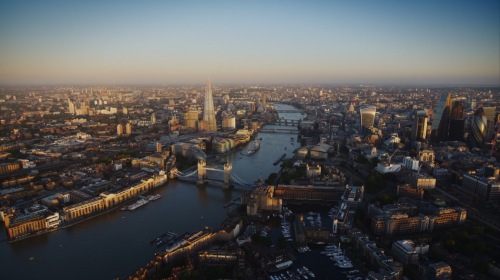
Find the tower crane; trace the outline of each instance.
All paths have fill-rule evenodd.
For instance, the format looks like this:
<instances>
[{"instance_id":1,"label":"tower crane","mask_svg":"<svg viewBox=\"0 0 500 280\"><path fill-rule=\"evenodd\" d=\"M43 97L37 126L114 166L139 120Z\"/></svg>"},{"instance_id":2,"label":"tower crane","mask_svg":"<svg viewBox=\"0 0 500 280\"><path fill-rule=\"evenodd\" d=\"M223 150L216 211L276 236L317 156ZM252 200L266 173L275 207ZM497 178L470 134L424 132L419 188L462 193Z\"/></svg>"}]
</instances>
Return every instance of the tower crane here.
<instances>
[{"instance_id":1,"label":"tower crane","mask_svg":"<svg viewBox=\"0 0 500 280\"><path fill-rule=\"evenodd\" d=\"M392 156L400 149L398 148L389 156L388 157L388 164L391 164Z\"/></svg>"},{"instance_id":2,"label":"tower crane","mask_svg":"<svg viewBox=\"0 0 500 280\"><path fill-rule=\"evenodd\" d=\"M499 125L499 127L492 141L492 147L490 153L490 157L494 156L493 155L493 153L495 146L498 136L499 132L500 134L500 122L498 122L497 125Z\"/></svg>"}]
</instances>

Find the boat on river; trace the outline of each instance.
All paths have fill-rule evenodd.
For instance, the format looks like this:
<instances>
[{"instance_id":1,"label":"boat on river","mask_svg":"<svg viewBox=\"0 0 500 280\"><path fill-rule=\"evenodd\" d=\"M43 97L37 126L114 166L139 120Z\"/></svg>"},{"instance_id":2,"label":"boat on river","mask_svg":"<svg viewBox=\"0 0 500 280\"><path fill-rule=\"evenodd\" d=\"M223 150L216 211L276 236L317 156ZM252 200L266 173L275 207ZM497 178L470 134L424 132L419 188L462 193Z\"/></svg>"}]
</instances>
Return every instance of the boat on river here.
<instances>
[{"instance_id":1,"label":"boat on river","mask_svg":"<svg viewBox=\"0 0 500 280\"><path fill-rule=\"evenodd\" d=\"M247 156L249 156L255 153L260 147L260 141L256 140L255 139L252 143L252 145L248 151L246 153Z\"/></svg>"},{"instance_id":2,"label":"boat on river","mask_svg":"<svg viewBox=\"0 0 500 280\"><path fill-rule=\"evenodd\" d=\"M148 203L149 203L150 200L142 198L140 199L134 203L128 206L121 208L121 210L127 210L132 211Z\"/></svg>"}]
</instances>

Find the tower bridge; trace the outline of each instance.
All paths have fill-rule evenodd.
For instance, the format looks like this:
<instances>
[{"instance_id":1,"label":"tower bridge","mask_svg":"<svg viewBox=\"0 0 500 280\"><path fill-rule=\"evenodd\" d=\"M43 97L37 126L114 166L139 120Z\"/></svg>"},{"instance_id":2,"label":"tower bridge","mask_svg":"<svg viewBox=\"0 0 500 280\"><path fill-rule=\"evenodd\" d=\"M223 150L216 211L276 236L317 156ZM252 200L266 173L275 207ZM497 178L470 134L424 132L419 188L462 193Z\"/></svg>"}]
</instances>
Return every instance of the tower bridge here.
<instances>
[{"instance_id":1,"label":"tower bridge","mask_svg":"<svg viewBox=\"0 0 500 280\"><path fill-rule=\"evenodd\" d=\"M204 159L199 159L196 169L187 173L176 171L174 175L179 179L194 182L199 185L201 185L212 182L222 183L224 189L228 189L232 186L237 187L248 189L254 188L257 185L248 183L237 175L232 173L232 164L228 162L221 166L214 165L208 166ZM223 174L222 178L216 175L218 172Z\"/></svg>"}]
</instances>

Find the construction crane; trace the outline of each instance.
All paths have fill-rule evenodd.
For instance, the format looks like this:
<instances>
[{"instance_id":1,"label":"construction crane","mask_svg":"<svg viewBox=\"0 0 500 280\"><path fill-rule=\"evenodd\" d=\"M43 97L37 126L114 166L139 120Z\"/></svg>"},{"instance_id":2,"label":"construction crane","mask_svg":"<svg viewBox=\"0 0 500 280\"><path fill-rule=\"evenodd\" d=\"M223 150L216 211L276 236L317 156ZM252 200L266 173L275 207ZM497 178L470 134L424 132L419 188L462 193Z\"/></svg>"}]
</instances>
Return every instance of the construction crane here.
<instances>
[{"instance_id":1,"label":"construction crane","mask_svg":"<svg viewBox=\"0 0 500 280\"><path fill-rule=\"evenodd\" d=\"M390 165L391 164L392 156L400 149L398 148L389 156L388 157L388 164Z\"/></svg>"},{"instance_id":2,"label":"construction crane","mask_svg":"<svg viewBox=\"0 0 500 280\"><path fill-rule=\"evenodd\" d=\"M500 132L500 121L499 123L498 121L497 125L499 125L499 127L492 141L492 147L490 153L490 157L494 156L493 155L493 153L497 139Z\"/></svg>"}]
</instances>

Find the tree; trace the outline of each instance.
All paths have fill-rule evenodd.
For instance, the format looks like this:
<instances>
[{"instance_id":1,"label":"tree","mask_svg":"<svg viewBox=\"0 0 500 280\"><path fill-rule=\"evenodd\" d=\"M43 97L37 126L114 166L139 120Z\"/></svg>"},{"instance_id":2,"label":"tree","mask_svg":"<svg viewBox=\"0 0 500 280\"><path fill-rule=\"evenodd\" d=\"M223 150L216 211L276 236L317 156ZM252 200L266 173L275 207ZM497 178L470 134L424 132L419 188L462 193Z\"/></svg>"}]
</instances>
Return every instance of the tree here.
<instances>
[{"instance_id":1,"label":"tree","mask_svg":"<svg viewBox=\"0 0 500 280\"><path fill-rule=\"evenodd\" d=\"M265 181L265 182L267 185L271 185L274 184L275 181L278 175L276 174L278 173L271 173Z\"/></svg>"}]
</instances>

